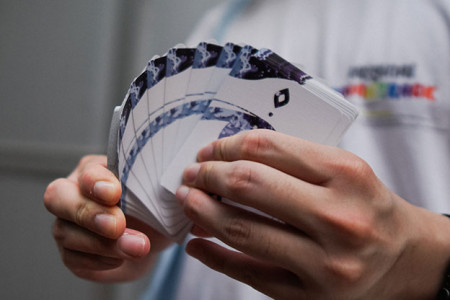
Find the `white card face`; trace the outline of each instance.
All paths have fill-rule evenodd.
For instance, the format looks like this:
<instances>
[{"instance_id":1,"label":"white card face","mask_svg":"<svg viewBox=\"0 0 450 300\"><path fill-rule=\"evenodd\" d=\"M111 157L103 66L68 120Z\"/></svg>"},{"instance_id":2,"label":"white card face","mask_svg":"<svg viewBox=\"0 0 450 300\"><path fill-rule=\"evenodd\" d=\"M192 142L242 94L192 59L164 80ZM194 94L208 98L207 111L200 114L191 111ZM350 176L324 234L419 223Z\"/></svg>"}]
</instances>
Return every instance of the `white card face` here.
<instances>
[{"instance_id":1,"label":"white card face","mask_svg":"<svg viewBox=\"0 0 450 300\"><path fill-rule=\"evenodd\" d=\"M325 102L317 101L318 97L312 94L296 82L284 79L274 78L270 78L253 81L249 80L247 81L229 76L223 84L216 96L216 98L235 105L240 105L245 109L266 120L277 131L296 136L320 143L326 143L327 139L335 125L341 120L341 114ZM279 107L275 107L274 103L277 99L286 103ZM239 92L245 89L245 93ZM240 100L243 98L247 99L244 101Z\"/></svg>"},{"instance_id":2,"label":"white card face","mask_svg":"<svg viewBox=\"0 0 450 300\"><path fill-rule=\"evenodd\" d=\"M188 164L195 162L198 150L214 140L233 135L239 132L259 128L274 130L324 144L336 145L357 114L356 109L335 92L312 78L268 49L257 50L248 45L242 47L229 43L224 46L203 42L195 48L186 48L182 45L169 50L165 56L152 58L144 72L134 80L121 107L120 122L118 128L117 158L118 174L123 187L122 206L125 212L142 220L171 239L181 243L193 224L184 214L174 195L180 184L183 171Z\"/></svg>"}]
</instances>

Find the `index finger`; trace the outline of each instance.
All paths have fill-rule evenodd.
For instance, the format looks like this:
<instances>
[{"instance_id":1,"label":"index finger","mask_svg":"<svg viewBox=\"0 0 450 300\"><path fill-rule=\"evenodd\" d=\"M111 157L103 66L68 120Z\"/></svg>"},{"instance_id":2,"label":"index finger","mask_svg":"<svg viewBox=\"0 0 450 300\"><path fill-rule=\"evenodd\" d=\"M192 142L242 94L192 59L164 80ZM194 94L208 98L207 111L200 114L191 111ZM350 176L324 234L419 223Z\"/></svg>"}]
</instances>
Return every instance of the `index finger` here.
<instances>
[{"instance_id":1,"label":"index finger","mask_svg":"<svg viewBox=\"0 0 450 300\"><path fill-rule=\"evenodd\" d=\"M79 187L73 182L67 179L58 179L49 184L44 195L44 204L48 211L57 217L74 223L82 227L99 234L108 238L118 238L123 232L125 228L126 222L124 214L118 206L108 206L102 205L85 197L80 194Z\"/></svg>"},{"instance_id":2,"label":"index finger","mask_svg":"<svg viewBox=\"0 0 450 300\"><path fill-rule=\"evenodd\" d=\"M314 184L324 184L334 177L336 171L330 167L330 163L336 162L348 156L348 153L337 148L319 144L270 130L252 130L215 141L200 150L197 157L199 162L213 160L225 161L248 160L261 163L272 167L295 177Z\"/></svg>"}]
</instances>

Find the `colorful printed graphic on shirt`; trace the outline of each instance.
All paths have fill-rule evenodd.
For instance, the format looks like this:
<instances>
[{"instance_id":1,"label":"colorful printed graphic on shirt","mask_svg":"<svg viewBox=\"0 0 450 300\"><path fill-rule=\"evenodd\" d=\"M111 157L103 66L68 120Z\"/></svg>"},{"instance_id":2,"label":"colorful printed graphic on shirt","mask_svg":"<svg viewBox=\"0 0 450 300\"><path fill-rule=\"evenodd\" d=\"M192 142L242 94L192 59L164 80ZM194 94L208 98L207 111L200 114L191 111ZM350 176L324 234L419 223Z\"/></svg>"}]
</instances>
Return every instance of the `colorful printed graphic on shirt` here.
<instances>
[{"instance_id":1,"label":"colorful printed graphic on shirt","mask_svg":"<svg viewBox=\"0 0 450 300\"><path fill-rule=\"evenodd\" d=\"M347 72L347 84L334 88L359 108L363 120L379 125L390 125L405 124L439 128L449 128L448 118L445 113L443 98L436 82L432 79L427 79L425 70L420 69L420 65L412 63L402 64L357 65L350 66Z\"/></svg>"},{"instance_id":2,"label":"colorful printed graphic on shirt","mask_svg":"<svg viewBox=\"0 0 450 300\"><path fill-rule=\"evenodd\" d=\"M337 88L338 91L346 97L354 96L358 96L364 99L368 102L375 101L395 100L404 99L419 99L431 101L435 101L436 86L424 83L418 82L415 79L416 66L412 64L406 65L387 65L359 66L351 67L347 75L351 82L357 80L357 83L353 83Z\"/></svg>"}]
</instances>

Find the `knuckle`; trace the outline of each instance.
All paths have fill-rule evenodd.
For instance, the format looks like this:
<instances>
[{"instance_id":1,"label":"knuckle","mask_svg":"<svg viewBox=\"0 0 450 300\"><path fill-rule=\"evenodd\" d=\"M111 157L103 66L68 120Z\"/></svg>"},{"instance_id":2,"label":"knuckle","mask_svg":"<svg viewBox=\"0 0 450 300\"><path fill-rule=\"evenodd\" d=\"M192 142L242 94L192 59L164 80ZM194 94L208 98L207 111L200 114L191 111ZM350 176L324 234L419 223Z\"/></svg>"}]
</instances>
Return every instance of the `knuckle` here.
<instances>
[{"instance_id":1,"label":"knuckle","mask_svg":"<svg viewBox=\"0 0 450 300\"><path fill-rule=\"evenodd\" d=\"M254 159L259 157L263 155L271 146L271 140L261 131L256 130L252 130L247 132L245 136L243 137L241 147L241 156L245 159Z\"/></svg>"},{"instance_id":2,"label":"knuckle","mask_svg":"<svg viewBox=\"0 0 450 300\"><path fill-rule=\"evenodd\" d=\"M252 170L250 166L242 162L237 162L232 165L231 173L227 179L227 187L229 191L230 191L232 195L241 195L247 192L252 188L253 180Z\"/></svg>"},{"instance_id":3,"label":"knuckle","mask_svg":"<svg viewBox=\"0 0 450 300\"><path fill-rule=\"evenodd\" d=\"M342 158L331 163L330 169L334 176L334 180L330 181L330 186L334 185L338 191L344 192L337 195L338 197L348 196L348 191L355 195L359 193L363 193L365 199L372 199L378 197L378 193L381 181L379 181L374 172L367 162L353 154L348 153L348 155L343 155Z\"/></svg>"},{"instance_id":4,"label":"knuckle","mask_svg":"<svg viewBox=\"0 0 450 300\"><path fill-rule=\"evenodd\" d=\"M88 219L89 219L91 210L90 207L89 202L84 201L80 201L77 206L75 211L74 220L75 223L83 227L85 227L86 224Z\"/></svg>"},{"instance_id":5,"label":"knuckle","mask_svg":"<svg viewBox=\"0 0 450 300\"><path fill-rule=\"evenodd\" d=\"M369 244L373 241L375 237L374 235L374 231L373 227L368 224L370 223L362 222L350 222L345 228L344 235L348 236L347 241L350 248L361 249L365 248Z\"/></svg>"},{"instance_id":6,"label":"knuckle","mask_svg":"<svg viewBox=\"0 0 450 300\"><path fill-rule=\"evenodd\" d=\"M352 169L352 173L356 174L357 177L364 178L371 177L375 174L374 173L372 169L363 159L359 158L353 160L351 168Z\"/></svg>"},{"instance_id":7,"label":"knuckle","mask_svg":"<svg viewBox=\"0 0 450 300\"><path fill-rule=\"evenodd\" d=\"M335 237L339 239L346 247L355 248L362 248L375 238L375 227L370 216L365 215L357 210L354 212L345 211L345 213L333 212L327 213L322 215L322 221L335 233Z\"/></svg>"},{"instance_id":8,"label":"knuckle","mask_svg":"<svg viewBox=\"0 0 450 300\"><path fill-rule=\"evenodd\" d=\"M229 139L220 139L216 141L215 148L215 155L218 159L219 160L227 161L231 158L229 158L228 145Z\"/></svg>"},{"instance_id":9,"label":"knuckle","mask_svg":"<svg viewBox=\"0 0 450 300\"><path fill-rule=\"evenodd\" d=\"M348 155L342 155L342 159L332 162L332 169L334 169L336 173L342 176L354 178L366 178L374 175L373 171L369 165L362 159L355 155L348 153Z\"/></svg>"},{"instance_id":10,"label":"knuckle","mask_svg":"<svg viewBox=\"0 0 450 300\"><path fill-rule=\"evenodd\" d=\"M347 258L334 257L326 261L324 265L325 273L329 278L332 282L336 282L338 286L342 288L354 286L363 279L364 275L364 264L360 261L358 259L345 257Z\"/></svg>"},{"instance_id":11,"label":"knuckle","mask_svg":"<svg viewBox=\"0 0 450 300\"><path fill-rule=\"evenodd\" d=\"M226 240L231 241L235 244L236 248L238 248L245 245L249 242L252 237L252 233L253 231L251 225L243 220L239 218L232 218L225 224L223 232Z\"/></svg>"},{"instance_id":12,"label":"knuckle","mask_svg":"<svg viewBox=\"0 0 450 300\"><path fill-rule=\"evenodd\" d=\"M204 187L208 187L214 185L213 181L215 176L214 173L215 172L214 168L214 164L212 164L208 162L200 164L199 175L196 179L200 185L200 186Z\"/></svg>"}]
</instances>

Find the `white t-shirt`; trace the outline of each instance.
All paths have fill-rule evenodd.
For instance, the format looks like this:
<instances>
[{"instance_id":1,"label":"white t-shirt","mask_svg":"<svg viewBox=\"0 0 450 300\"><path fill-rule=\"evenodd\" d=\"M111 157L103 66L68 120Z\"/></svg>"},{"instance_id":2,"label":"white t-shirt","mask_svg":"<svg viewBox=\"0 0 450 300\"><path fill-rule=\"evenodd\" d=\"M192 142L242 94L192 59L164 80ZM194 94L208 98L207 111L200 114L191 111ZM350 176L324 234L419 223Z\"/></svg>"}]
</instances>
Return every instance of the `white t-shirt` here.
<instances>
[{"instance_id":1,"label":"white t-shirt","mask_svg":"<svg viewBox=\"0 0 450 300\"><path fill-rule=\"evenodd\" d=\"M262 0L228 2L210 12L200 24L191 38L191 45L214 37L221 43L227 42L246 43L259 48L270 48L287 60L305 66L305 71L322 78L360 108L360 115L342 140L341 147L354 153L366 160L372 167L377 175L390 189L411 203L442 213L450 213L450 0L412 0ZM179 276L173 281L174 299L266 299L264 295L219 273L210 270L190 257L179 258Z\"/></svg>"}]
</instances>

